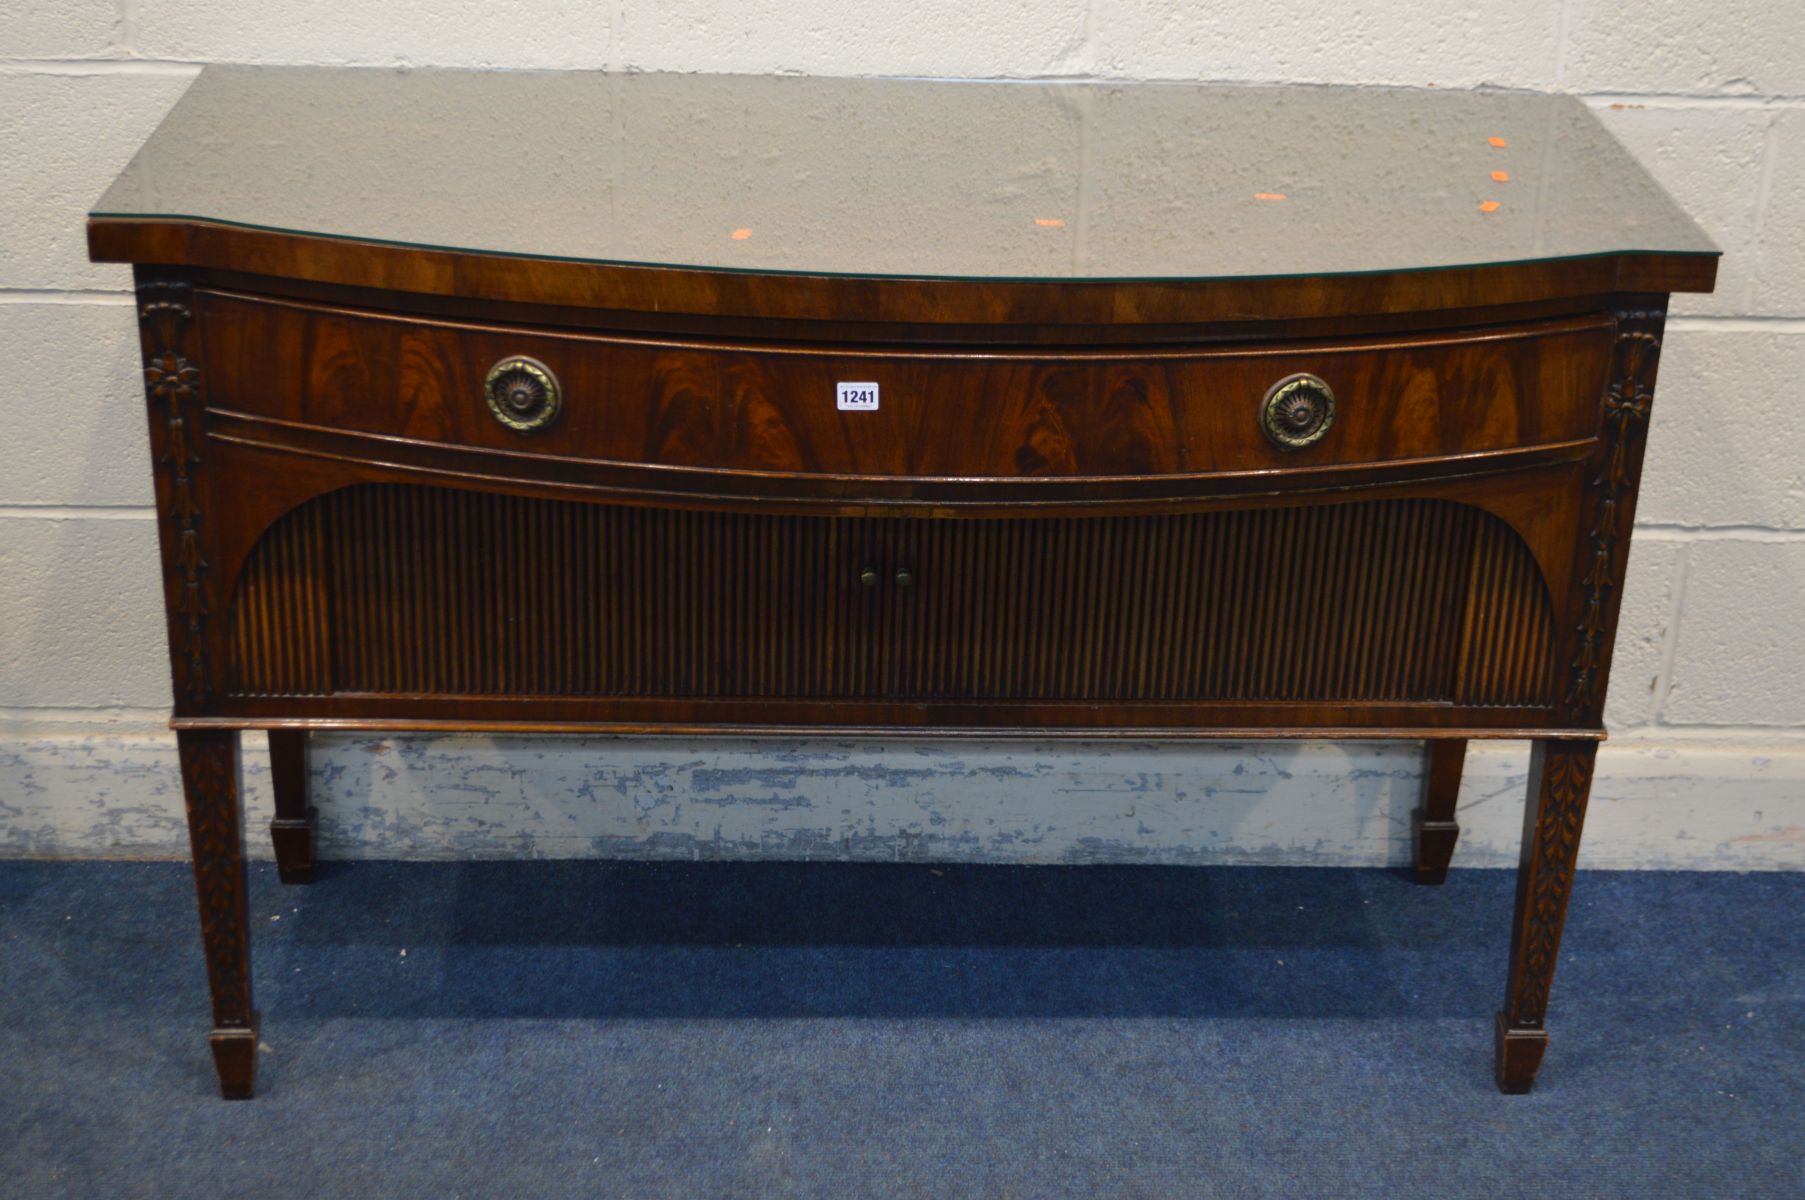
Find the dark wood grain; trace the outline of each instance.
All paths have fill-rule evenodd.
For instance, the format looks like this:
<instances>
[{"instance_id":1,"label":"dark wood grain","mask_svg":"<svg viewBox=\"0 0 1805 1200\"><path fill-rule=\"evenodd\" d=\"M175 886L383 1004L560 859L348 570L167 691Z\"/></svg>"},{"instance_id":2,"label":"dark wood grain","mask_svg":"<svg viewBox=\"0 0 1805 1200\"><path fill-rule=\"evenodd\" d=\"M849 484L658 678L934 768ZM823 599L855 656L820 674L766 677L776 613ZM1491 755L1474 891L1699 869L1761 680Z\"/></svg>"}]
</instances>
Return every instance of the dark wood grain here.
<instances>
[{"instance_id":1,"label":"dark wood grain","mask_svg":"<svg viewBox=\"0 0 1805 1200\"><path fill-rule=\"evenodd\" d=\"M237 732L224 730L181 730L177 738L214 1023L209 1039L223 1097L246 1100L253 1094L257 1051L257 1022L252 1002Z\"/></svg>"},{"instance_id":2,"label":"dark wood grain","mask_svg":"<svg viewBox=\"0 0 1805 1200\"><path fill-rule=\"evenodd\" d=\"M1455 815L1467 746L1466 739L1438 739L1428 743L1424 777L1424 803L1414 820L1415 852L1415 876L1418 882L1435 886L1445 882L1459 833Z\"/></svg>"},{"instance_id":3,"label":"dark wood grain","mask_svg":"<svg viewBox=\"0 0 1805 1200\"><path fill-rule=\"evenodd\" d=\"M1200 281L999 281L762 274L572 262L402 246L231 227L203 221L105 218L88 222L88 250L93 261L185 264L353 288L593 309L822 322L1030 325L1075 328L1180 322L1255 321L1459 310L1626 292L1709 292L1714 286L1718 260L1706 255L1628 254L1480 267L1303 277L1271 277Z\"/></svg>"},{"instance_id":4,"label":"dark wood grain","mask_svg":"<svg viewBox=\"0 0 1805 1200\"><path fill-rule=\"evenodd\" d=\"M1526 709L1552 705L1553 668L1550 599L1526 546L1502 521L1448 501L1411 500L1081 521L770 517L520 499L449 489L368 486L335 492L290 513L257 544L232 603L232 696L440 696L1150 703L1194 701L1425 704Z\"/></svg>"},{"instance_id":5,"label":"dark wood grain","mask_svg":"<svg viewBox=\"0 0 1805 1200\"><path fill-rule=\"evenodd\" d=\"M308 735L301 730L270 730L268 737L275 813L270 828L280 879L285 883L304 883L313 880L315 860L315 810L308 804Z\"/></svg>"},{"instance_id":6,"label":"dark wood grain","mask_svg":"<svg viewBox=\"0 0 1805 1200\"><path fill-rule=\"evenodd\" d=\"M1594 436L1614 327L1605 314L1462 333L1179 351L998 352L658 341L431 322L208 292L199 298L209 341L220 348L211 361L209 401L216 409L304 426L514 452L676 468L924 478L1135 477L1382 463L1570 443ZM524 435L495 420L484 402L484 376L495 362L522 353L552 368L567 393L563 414L545 431ZM1272 383L1301 371L1321 376L1337 395L1334 423L1322 443L1300 450L1280 450L1260 432L1258 408ZM879 384L882 405L876 412L842 412L834 404L839 380Z\"/></svg>"},{"instance_id":7,"label":"dark wood grain","mask_svg":"<svg viewBox=\"0 0 1805 1200\"><path fill-rule=\"evenodd\" d=\"M1368 465L1302 465L1289 468L1123 477L920 477L676 468L477 448L284 423L211 409L206 415L211 440L235 451L221 466L222 474L244 477L266 453L282 458L283 479L269 481L269 490L293 491L286 478L342 476L350 481L390 474L549 495L584 494L631 504L697 508L856 513L915 512L936 517L1020 514L1097 515L1103 512L1165 512L1217 498L1237 497L1254 504L1282 493L1312 493L1327 497L1404 482L1428 489L1438 480L1526 474L1538 468L1582 462L1594 451L1595 438L1534 447ZM1495 481L1473 485L1490 494Z\"/></svg>"},{"instance_id":8,"label":"dark wood grain","mask_svg":"<svg viewBox=\"0 0 1805 1200\"><path fill-rule=\"evenodd\" d=\"M408 292L399 308L395 288L342 285L226 269L193 269L193 278L210 290L322 306L466 324L665 339L784 344L1011 349L1185 348L1429 333L1586 316L1606 310L1615 285L1588 292L1558 287L1539 299L1512 301L1500 298L1468 310L1482 318L1478 324L1450 321L1451 309L1430 307L1385 313L1355 311L1326 315L1260 318L1248 313L1173 312L1167 319L1073 324L1039 322L855 319L850 313L829 321L784 317L772 313L702 314L660 309L622 309L553 303L541 298L475 298L454 293Z\"/></svg>"},{"instance_id":9,"label":"dark wood grain","mask_svg":"<svg viewBox=\"0 0 1805 1200\"><path fill-rule=\"evenodd\" d=\"M185 278L164 272L143 272L138 283L138 311L163 574L169 651L178 706L203 704L212 692L218 664L210 655L211 617L217 608L218 578L210 572L210 545L214 532L207 519L204 437L204 374L193 290Z\"/></svg>"},{"instance_id":10,"label":"dark wood grain","mask_svg":"<svg viewBox=\"0 0 1805 1200\"><path fill-rule=\"evenodd\" d=\"M1545 738L1534 743L1516 900L1505 1008L1497 1015L1496 1072L1500 1089L1512 1093L1528 1092L1532 1086L1547 1046L1546 1015L1595 763L1597 742Z\"/></svg>"},{"instance_id":11,"label":"dark wood grain","mask_svg":"<svg viewBox=\"0 0 1805 1200\"><path fill-rule=\"evenodd\" d=\"M1640 254L1408 273L1181 282L978 281L765 275L543 261L286 235L192 221L91 221L92 256L135 263L176 713L214 1011L214 1058L226 1094L249 1095L255 1069L237 772L238 730L270 729L282 877L304 877L314 858L304 750L307 731L333 729L789 734L821 731L956 736L1432 738L1417 870L1439 880L1458 832L1452 813L1466 738L1538 738L1497 1076L1506 1091L1529 1088L1546 1046L1546 1011L1608 680L1667 292L1711 288L1714 258ZM544 360L563 382L567 409L546 431L524 436L492 420L481 389L490 364L516 353ZM1328 380L1339 402L1334 427L1318 446L1287 453L1259 433L1258 403L1274 380L1304 370ZM834 383L878 381L878 413L838 413Z\"/></svg>"},{"instance_id":12,"label":"dark wood grain","mask_svg":"<svg viewBox=\"0 0 1805 1200\"><path fill-rule=\"evenodd\" d=\"M1562 712L1574 723L1597 723L1602 717L1649 423L1665 318L1665 303L1649 301L1619 310L1612 374L1602 400L1602 437L1588 465L1589 479L1579 520L1585 533L1576 546L1575 590L1567 618L1562 654L1567 666Z\"/></svg>"},{"instance_id":13,"label":"dark wood grain","mask_svg":"<svg viewBox=\"0 0 1805 1200\"><path fill-rule=\"evenodd\" d=\"M1458 724L1445 707L1404 706L1371 708L1365 725L1342 726L1328 723L1333 710L1323 705L1254 706L1253 715L1267 723L1240 726L1233 719L1245 706L1221 706L1220 722L1208 725L1123 724L1124 719L1142 715L1141 710L1097 705L1117 722L1062 726L1057 720L1075 706L1037 706L1038 724L988 725L975 718L982 706L911 706L867 712L868 724L834 724L832 735L894 739L993 741L1024 736L1081 738L1087 741L1245 741L1271 739L1397 741L1409 735L1468 740L1529 740L1543 735L1547 728L1509 723L1513 717L1534 717L1519 710L1498 710L1498 719L1484 726ZM621 714L614 702L585 702L576 716L553 716L523 708L518 698L494 702L409 698L387 704L391 711L410 715L325 716L304 701L247 704L231 714L171 718L172 729L336 732L620 735L679 741L700 737L773 738L795 741L798 721L787 724L756 721L759 711L745 706L726 713L703 703L661 718ZM781 715L804 718L825 710L791 703ZM1605 730L1563 732L1572 739L1606 740ZM935 725L938 718L959 722Z\"/></svg>"}]
</instances>

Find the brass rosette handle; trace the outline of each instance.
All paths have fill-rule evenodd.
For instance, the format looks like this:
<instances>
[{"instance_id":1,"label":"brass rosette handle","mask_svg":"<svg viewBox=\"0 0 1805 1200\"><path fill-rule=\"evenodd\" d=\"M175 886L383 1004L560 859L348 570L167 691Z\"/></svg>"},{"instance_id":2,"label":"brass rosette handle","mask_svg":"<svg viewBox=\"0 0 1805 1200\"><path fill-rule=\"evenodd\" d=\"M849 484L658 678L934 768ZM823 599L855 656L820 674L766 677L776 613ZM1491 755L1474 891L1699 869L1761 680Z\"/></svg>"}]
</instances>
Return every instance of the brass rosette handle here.
<instances>
[{"instance_id":1,"label":"brass rosette handle","mask_svg":"<svg viewBox=\"0 0 1805 1200\"><path fill-rule=\"evenodd\" d=\"M1325 381L1313 374L1299 373L1281 379L1268 390L1261 407L1260 420L1262 431L1279 449L1290 450L1305 448L1321 440L1332 426L1335 412L1334 392Z\"/></svg>"},{"instance_id":2,"label":"brass rosette handle","mask_svg":"<svg viewBox=\"0 0 1805 1200\"><path fill-rule=\"evenodd\" d=\"M509 428L524 433L541 431L555 422L562 408L561 388L555 375L545 364L527 356L511 356L499 360L488 372L485 382L485 395L488 407L497 420Z\"/></svg>"}]
</instances>

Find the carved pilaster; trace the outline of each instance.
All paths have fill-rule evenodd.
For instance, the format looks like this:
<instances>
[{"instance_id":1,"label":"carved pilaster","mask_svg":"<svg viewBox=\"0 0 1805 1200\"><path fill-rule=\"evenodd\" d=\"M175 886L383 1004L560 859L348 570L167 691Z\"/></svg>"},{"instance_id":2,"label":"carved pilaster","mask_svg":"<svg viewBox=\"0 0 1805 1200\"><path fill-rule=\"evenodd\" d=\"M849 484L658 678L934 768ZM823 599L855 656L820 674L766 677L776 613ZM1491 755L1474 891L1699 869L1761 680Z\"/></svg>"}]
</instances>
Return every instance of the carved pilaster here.
<instances>
[{"instance_id":1,"label":"carved pilaster","mask_svg":"<svg viewBox=\"0 0 1805 1200\"><path fill-rule=\"evenodd\" d=\"M210 613L205 584L207 566L201 533L202 510L196 494L197 476L203 465L200 449L201 412L204 402L196 342L192 293L187 281L145 278L138 283L138 304L147 400L151 411L151 440L155 467L171 657L178 702L202 702L211 691L207 648L207 623Z\"/></svg>"},{"instance_id":2,"label":"carved pilaster","mask_svg":"<svg viewBox=\"0 0 1805 1200\"><path fill-rule=\"evenodd\" d=\"M1561 705L1562 720L1574 724L1600 724L1650 414L1665 314L1660 308L1620 310L1611 377L1602 401L1600 451L1595 456L1583 512L1585 536L1576 573L1582 592L1577 620L1568 639L1570 650Z\"/></svg>"}]
</instances>

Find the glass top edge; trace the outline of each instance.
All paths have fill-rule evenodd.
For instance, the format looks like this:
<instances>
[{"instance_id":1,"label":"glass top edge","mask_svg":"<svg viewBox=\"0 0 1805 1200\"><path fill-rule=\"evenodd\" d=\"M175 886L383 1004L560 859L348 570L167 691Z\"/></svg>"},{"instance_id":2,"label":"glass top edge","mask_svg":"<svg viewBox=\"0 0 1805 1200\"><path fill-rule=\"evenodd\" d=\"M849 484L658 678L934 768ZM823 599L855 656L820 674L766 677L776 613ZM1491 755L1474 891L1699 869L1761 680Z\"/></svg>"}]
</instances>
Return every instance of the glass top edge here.
<instances>
[{"instance_id":1,"label":"glass top edge","mask_svg":"<svg viewBox=\"0 0 1805 1200\"><path fill-rule=\"evenodd\" d=\"M1554 256L1328 271L1187 275L983 275L882 273L596 258L396 240L254 224L194 214L147 214L93 210L87 214L89 221L126 221L135 223L204 224L248 231L399 249L611 268L678 271L790 278L826 278L888 282L1054 284L1200 283L1321 278L1349 278L1513 267L1625 257L1722 258L1721 249L1666 249L1628 248L1587 251Z\"/></svg>"},{"instance_id":2,"label":"glass top edge","mask_svg":"<svg viewBox=\"0 0 1805 1200\"><path fill-rule=\"evenodd\" d=\"M1596 110L1571 93L1354 84L1090 79L992 79L430 67L207 64L88 215L91 221L191 223L354 244L621 268L772 277L1015 283L1190 283L1397 275L1621 257L1721 258L1723 252L1621 145Z\"/></svg>"}]
</instances>

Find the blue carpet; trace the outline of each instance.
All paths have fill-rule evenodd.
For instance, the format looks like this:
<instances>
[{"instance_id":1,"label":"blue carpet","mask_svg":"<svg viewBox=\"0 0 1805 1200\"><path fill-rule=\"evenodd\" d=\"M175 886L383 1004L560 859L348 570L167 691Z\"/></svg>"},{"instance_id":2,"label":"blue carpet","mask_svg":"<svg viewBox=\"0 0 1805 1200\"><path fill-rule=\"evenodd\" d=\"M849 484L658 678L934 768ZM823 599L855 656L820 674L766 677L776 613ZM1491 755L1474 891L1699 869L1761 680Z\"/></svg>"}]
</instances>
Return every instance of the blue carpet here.
<instances>
[{"instance_id":1,"label":"blue carpet","mask_svg":"<svg viewBox=\"0 0 1805 1200\"><path fill-rule=\"evenodd\" d=\"M1805 874L1581 873L1557 982L1550 1052L1534 1095L1501 1097L1491 1084L1491 1016L1502 994L1512 873L1456 870L1443 889L1418 888L1394 872L1320 869L541 863L328 865L311 888L281 887L269 866L252 869L255 982L264 1021L258 1100L219 1102L203 1040L206 1001L190 875L180 863L0 864L0 1196L740 1197L1703 1196L1805 1196Z\"/></svg>"}]
</instances>

